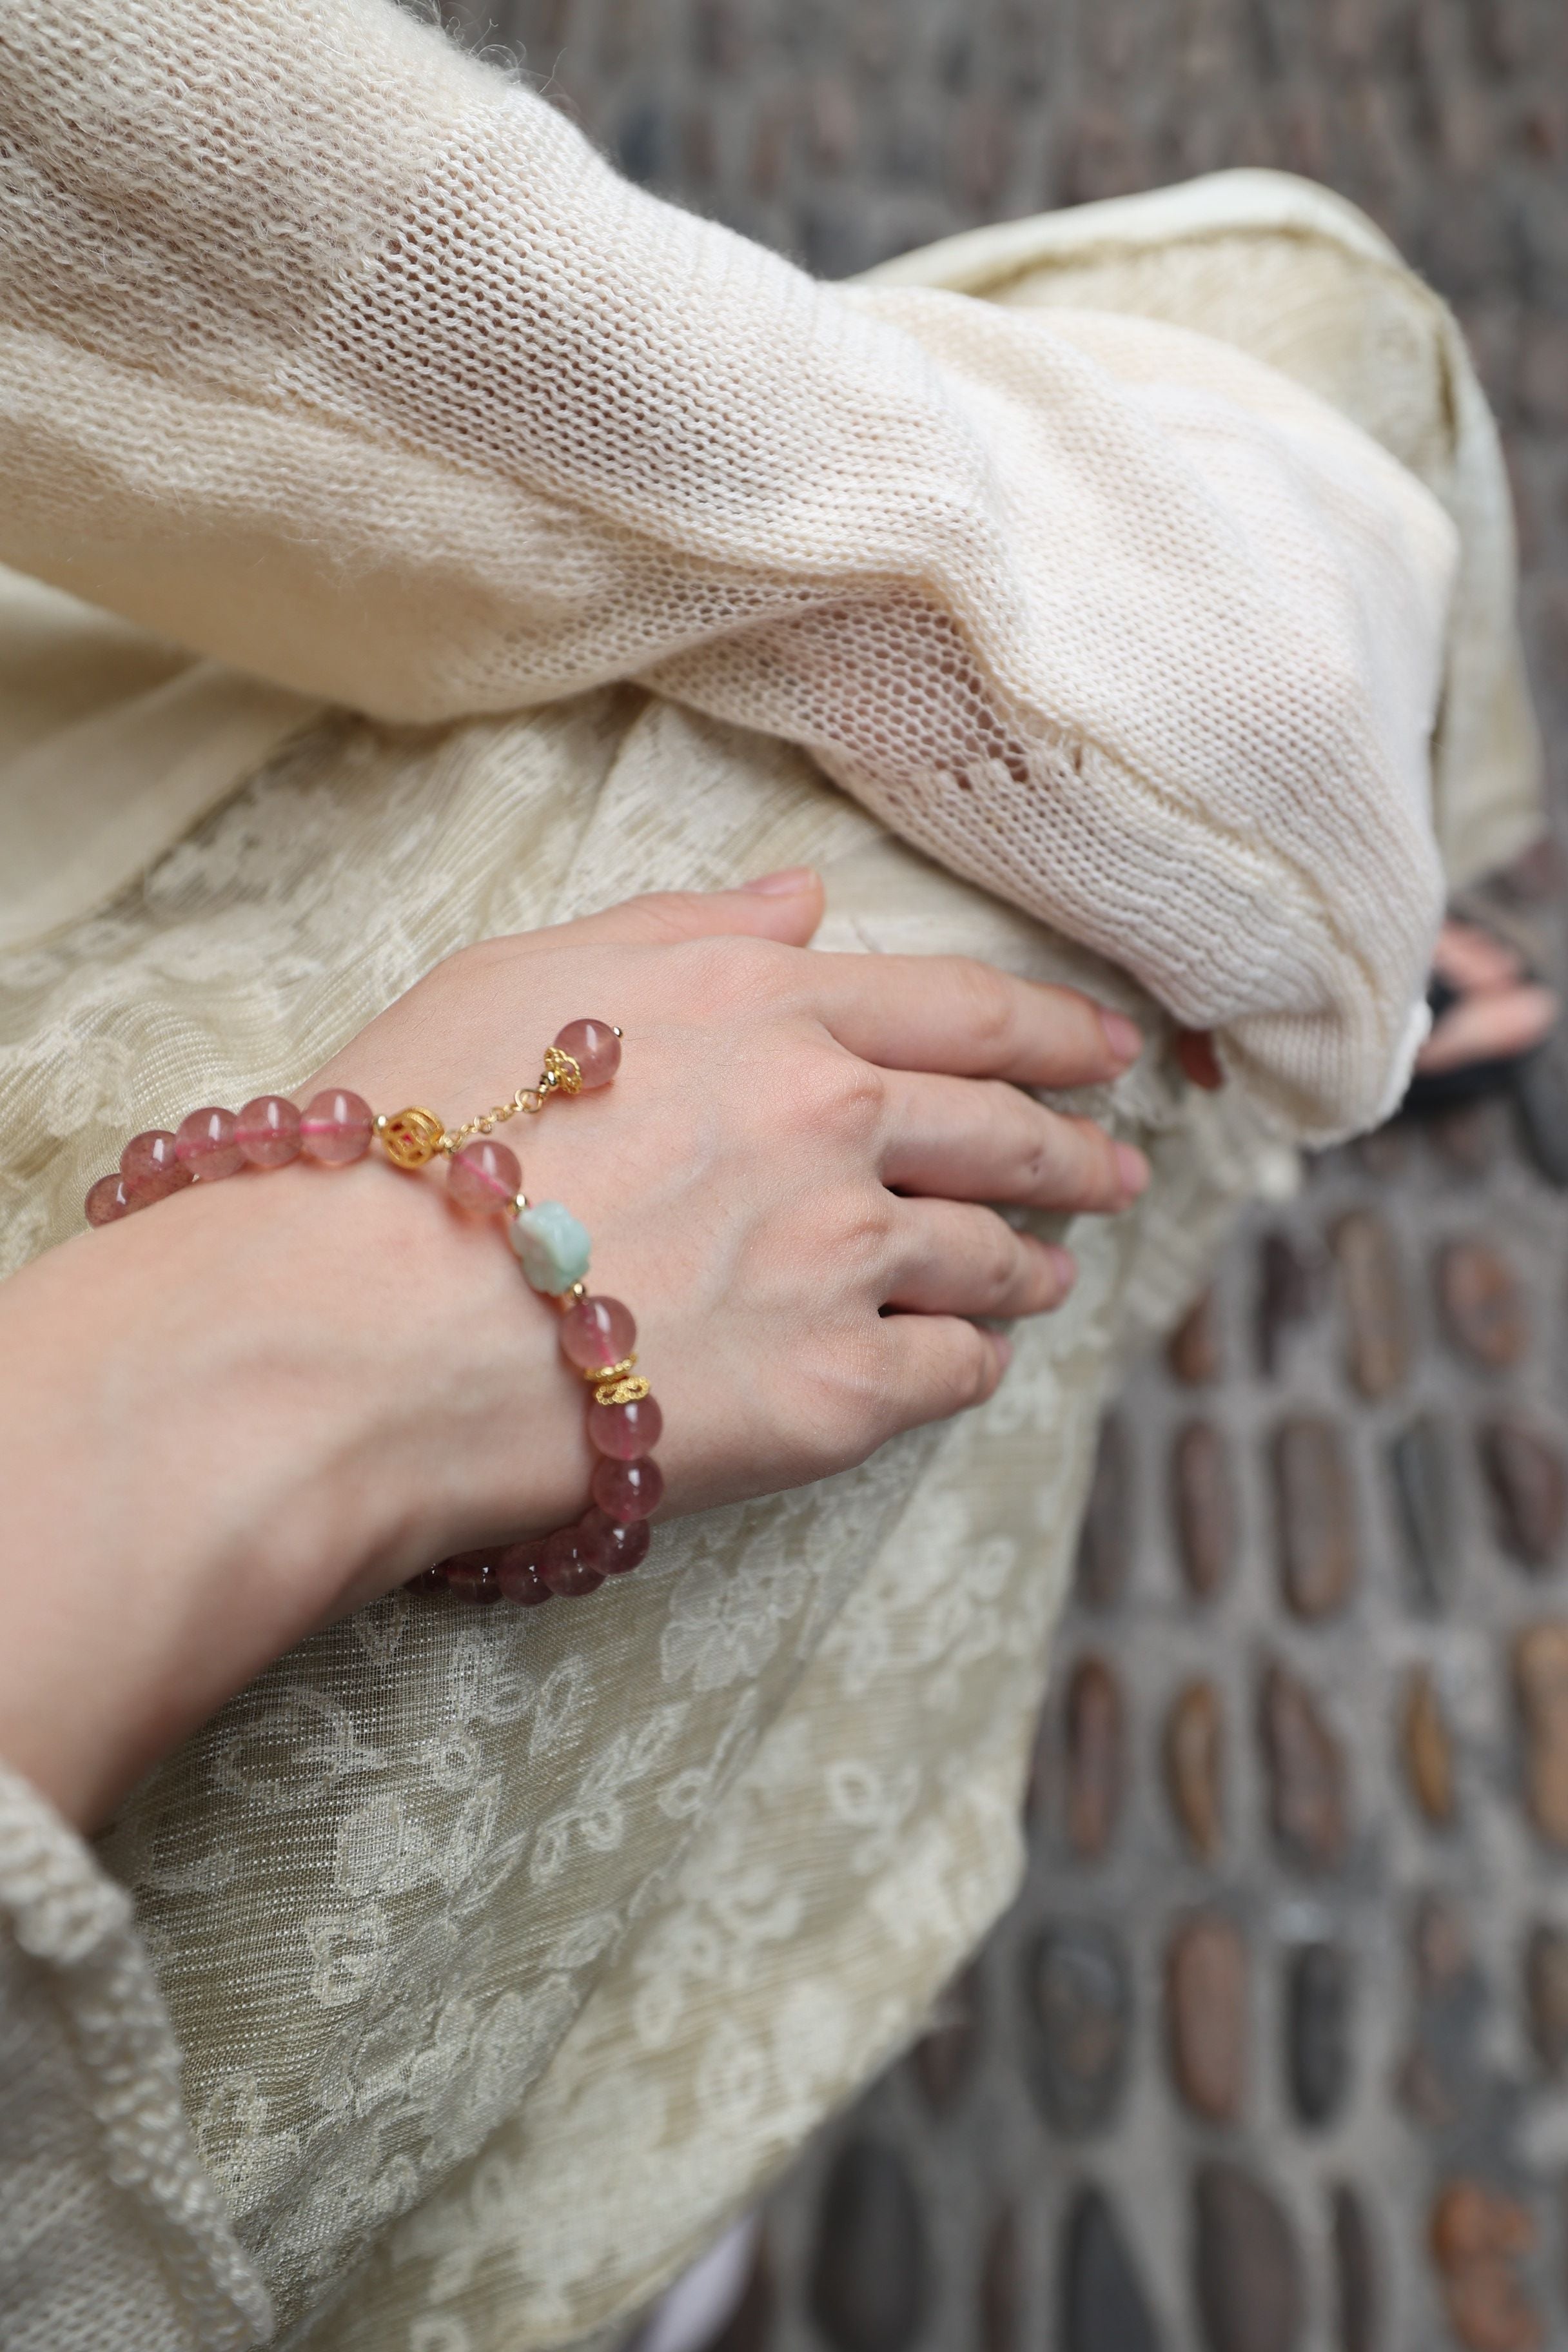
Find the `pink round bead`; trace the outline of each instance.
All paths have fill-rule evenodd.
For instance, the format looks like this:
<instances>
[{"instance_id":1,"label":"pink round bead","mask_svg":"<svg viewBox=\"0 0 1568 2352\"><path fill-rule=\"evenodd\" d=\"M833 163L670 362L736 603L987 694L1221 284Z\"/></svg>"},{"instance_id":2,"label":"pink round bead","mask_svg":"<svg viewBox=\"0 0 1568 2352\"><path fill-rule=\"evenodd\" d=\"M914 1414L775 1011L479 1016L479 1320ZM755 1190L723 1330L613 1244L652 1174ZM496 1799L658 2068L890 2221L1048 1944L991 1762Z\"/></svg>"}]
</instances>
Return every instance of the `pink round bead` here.
<instances>
[{"instance_id":1,"label":"pink round bead","mask_svg":"<svg viewBox=\"0 0 1568 2352\"><path fill-rule=\"evenodd\" d=\"M664 1481L657 1464L648 1459L624 1462L606 1457L596 1464L592 1481L593 1498L608 1517L622 1523L646 1519L658 1506L663 1496Z\"/></svg>"},{"instance_id":2,"label":"pink round bead","mask_svg":"<svg viewBox=\"0 0 1568 2352\"><path fill-rule=\"evenodd\" d=\"M555 1531L546 1538L538 1557L538 1575L554 1594L563 1597L579 1597L595 1591L604 1580L604 1552L592 1529L582 1523Z\"/></svg>"},{"instance_id":3,"label":"pink round bead","mask_svg":"<svg viewBox=\"0 0 1568 2352\"><path fill-rule=\"evenodd\" d=\"M514 1199L521 1186L521 1169L518 1158L506 1145L483 1138L463 1147L451 1158L447 1181L450 1198L460 1207L472 1213L494 1213Z\"/></svg>"},{"instance_id":4,"label":"pink round bead","mask_svg":"<svg viewBox=\"0 0 1568 2352\"><path fill-rule=\"evenodd\" d=\"M582 1526L593 1531L605 1551L604 1571L607 1576L626 1573L637 1568L646 1557L651 1543L651 1530L645 1518L623 1523L612 1519L596 1507L585 1515Z\"/></svg>"},{"instance_id":5,"label":"pink round bead","mask_svg":"<svg viewBox=\"0 0 1568 2352\"><path fill-rule=\"evenodd\" d=\"M603 1087L613 1078L621 1062L621 1041L611 1024L592 1019L579 1019L564 1026L553 1041L557 1049L574 1059L580 1068L583 1091Z\"/></svg>"},{"instance_id":6,"label":"pink round bead","mask_svg":"<svg viewBox=\"0 0 1568 2352\"><path fill-rule=\"evenodd\" d=\"M235 1114L224 1108L205 1107L188 1115L176 1131L175 1147L178 1162L200 1181L212 1181L233 1175L245 1164L245 1156L237 1139L237 1122Z\"/></svg>"},{"instance_id":7,"label":"pink round bead","mask_svg":"<svg viewBox=\"0 0 1568 2352\"><path fill-rule=\"evenodd\" d=\"M488 1551L476 1551L452 1557L440 1564L440 1570L449 1590L464 1601L484 1604L499 1602L502 1598L502 1590L493 1564L493 1555Z\"/></svg>"},{"instance_id":8,"label":"pink round bead","mask_svg":"<svg viewBox=\"0 0 1568 2352\"><path fill-rule=\"evenodd\" d=\"M438 1566L431 1566L405 1580L403 1588L405 1591L423 1593L433 1593L446 1589L446 1580Z\"/></svg>"},{"instance_id":9,"label":"pink round bead","mask_svg":"<svg viewBox=\"0 0 1568 2352\"><path fill-rule=\"evenodd\" d=\"M176 1193L192 1181L186 1173L139 1179L123 1179L129 1212L140 1211Z\"/></svg>"},{"instance_id":10,"label":"pink round bead","mask_svg":"<svg viewBox=\"0 0 1568 2352\"><path fill-rule=\"evenodd\" d=\"M305 1108L300 1122L300 1145L304 1155L325 1164L344 1164L363 1157L369 1148L374 1121L370 1108L357 1094L342 1089L330 1089L315 1096Z\"/></svg>"},{"instance_id":11,"label":"pink round bead","mask_svg":"<svg viewBox=\"0 0 1568 2352\"><path fill-rule=\"evenodd\" d=\"M192 1171L181 1164L177 1156L175 1134L167 1130L146 1130L132 1138L121 1154L120 1171L131 1188L152 1186L158 1188L148 1192L147 1199L160 1198L193 1181ZM132 1206L142 1204L132 1197Z\"/></svg>"},{"instance_id":12,"label":"pink round bead","mask_svg":"<svg viewBox=\"0 0 1568 2352\"><path fill-rule=\"evenodd\" d=\"M561 1336L563 1350L573 1364L582 1370L595 1370L624 1360L634 1349L637 1333L635 1322L627 1307L613 1298L589 1296L574 1303L562 1317Z\"/></svg>"},{"instance_id":13,"label":"pink round bead","mask_svg":"<svg viewBox=\"0 0 1568 2352\"><path fill-rule=\"evenodd\" d=\"M547 1538L532 1538L504 1548L494 1556L494 1564L501 1591L508 1601L523 1607L536 1606L552 1600L553 1593L540 1573L539 1563Z\"/></svg>"},{"instance_id":14,"label":"pink round bead","mask_svg":"<svg viewBox=\"0 0 1568 2352\"><path fill-rule=\"evenodd\" d=\"M300 1155L301 1149L300 1113L290 1100L271 1094L254 1098L243 1106L237 1116L235 1139L247 1162L266 1170L287 1164Z\"/></svg>"},{"instance_id":15,"label":"pink round bead","mask_svg":"<svg viewBox=\"0 0 1568 2352\"><path fill-rule=\"evenodd\" d=\"M651 1454L663 1433L663 1417L658 1402L650 1396L641 1401L619 1405L605 1405L592 1402L587 1412L587 1431L591 1443L601 1454L626 1462Z\"/></svg>"},{"instance_id":16,"label":"pink round bead","mask_svg":"<svg viewBox=\"0 0 1568 2352\"><path fill-rule=\"evenodd\" d=\"M92 1186L86 1196L84 1209L87 1221L90 1227L101 1227L130 1213L132 1203L128 1194L124 1178L117 1173L100 1178Z\"/></svg>"}]
</instances>

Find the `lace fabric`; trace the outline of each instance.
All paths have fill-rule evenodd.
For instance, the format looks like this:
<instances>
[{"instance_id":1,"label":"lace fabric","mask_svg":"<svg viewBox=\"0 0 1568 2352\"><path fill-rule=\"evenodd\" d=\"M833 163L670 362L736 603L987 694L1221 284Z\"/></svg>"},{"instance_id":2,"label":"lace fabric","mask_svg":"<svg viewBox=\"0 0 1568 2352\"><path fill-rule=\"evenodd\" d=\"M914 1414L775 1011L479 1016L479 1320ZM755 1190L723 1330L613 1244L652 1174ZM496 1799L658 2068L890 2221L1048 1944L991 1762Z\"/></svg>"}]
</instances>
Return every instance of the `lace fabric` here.
<instances>
[{"instance_id":1,"label":"lace fabric","mask_svg":"<svg viewBox=\"0 0 1568 2352\"><path fill-rule=\"evenodd\" d=\"M1018 1861L1016 1793L1101 1391L1120 1343L1169 1317L1197 1276L1210 1236L1270 1148L1240 1102L1194 1104L1152 1066L1121 1089L1119 1118L1156 1152L1155 1205L1142 1219L1084 1228L1075 1306L1024 1338L1017 1374L985 1414L908 1438L840 1480L660 1531L652 1560L605 1609L500 1618L394 1598L283 1659L150 1779L102 1843L103 1860L126 1886L169 2013L191 2137L287 2342L498 2352L575 2341L639 2306L922 2016L942 1981L1008 1895ZM245 1068L300 1069L458 938L556 919L644 880L718 883L772 861L816 856L830 877L829 945L875 951L952 946L1140 1003L1127 982L896 845L786 747L614 694L519 723L392 736L354 722L305 740L157 869L139 900L0 971L13 1180L42 1154L59 1231L105 1136L201 1090L232 1095ZM96 2309L94 2349L117 2341L111 2305ZM290 943L281 967L255 952L263 936Z\"/></svg>"}]
</instances>

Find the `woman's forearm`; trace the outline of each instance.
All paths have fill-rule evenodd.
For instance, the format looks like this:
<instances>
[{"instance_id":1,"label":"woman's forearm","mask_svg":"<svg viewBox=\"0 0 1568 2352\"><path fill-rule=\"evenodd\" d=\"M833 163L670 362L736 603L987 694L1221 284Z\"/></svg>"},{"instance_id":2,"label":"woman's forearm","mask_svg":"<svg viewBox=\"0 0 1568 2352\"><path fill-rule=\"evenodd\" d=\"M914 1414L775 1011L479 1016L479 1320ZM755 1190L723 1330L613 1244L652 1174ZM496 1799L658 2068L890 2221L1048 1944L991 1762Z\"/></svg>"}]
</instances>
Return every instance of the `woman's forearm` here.
<instances>
[{"instance_id":1,"label":"woman's forearm","mask_svg":"<svg viewBox=\"0 0 1568 2352\"><path fill-rule=\"evenodd\" d=\"M521 1310L509 1254L452 1219L432 1190L363 1168L330 1173L300 1169L194 1191L49 1255L0 1288L0 1494L5 1496L5 1640L0 1644L0 1750L76 1822L95 1824L144 1769L311 1626L374 1596L463 1540L568 1516L586 1475L579 1412L559 1376L549 1318ZM506 1494L493 1492L496 1459L505 1460Z\"/></svg>"}]
</instances>

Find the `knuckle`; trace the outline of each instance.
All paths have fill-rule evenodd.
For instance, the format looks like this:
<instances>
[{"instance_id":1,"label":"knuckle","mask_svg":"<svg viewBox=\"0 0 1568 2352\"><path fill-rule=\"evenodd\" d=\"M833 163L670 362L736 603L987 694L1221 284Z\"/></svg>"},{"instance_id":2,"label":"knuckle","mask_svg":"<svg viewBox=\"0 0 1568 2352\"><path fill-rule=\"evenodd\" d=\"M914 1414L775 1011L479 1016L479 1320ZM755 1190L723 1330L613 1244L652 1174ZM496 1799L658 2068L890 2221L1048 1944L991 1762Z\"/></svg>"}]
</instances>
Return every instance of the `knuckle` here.
<instances>
[{"instance_id":1,"label":"knuckle","mask_svg":"<svg viewBox=\"0 0 1568 2352\"><path fill-rule=\"evenodd\" d=\"M690 939L692 929L690 898L684 894L673 892L646 893L626 903L627 913L635 917L636 936L645 944L681 943Z\"/></svg>"},{"instance_id":2,"label":"knuckle","mask_svg":"<svg viewBox=\"0 0 1568 2352\"><path fill-rule=\"evenodd\" d=\"M790 1418L791 1446L816 1467L816 1474L855 1466L868 1457L889 1433L887 1419L887 1381L879 1329L839 1333L823 1352L815 1368L798 1385Z\"/></svg>"},{"instance_id":3,"label":"knuckle","mask_svg":"<svg viewBox=\"0 0 1568 2352\"><path fill-rule=\"evenodd\" d=\"M952 1411L962 1411L986 1400L995 1384L995 1356L981 1330L973 1322L963 1321L956 1324L952 1356Z\"/></svg>"},{"instance_id":4,"label":"knuckle","mask_svg":"<svg viewBox=\"0 0 1568 2352\"><path fill-rule=\"evenodd\" d=\"M1047 1112L1033 1126L1022 1147L1020 1169L1020 1188L1026 1195L1050 1201L1060 1191L1064 1177L1064 1164L1069 1155L1064 1149L1064 1137L1059 1125Z\"/></svg>"},{"instance_id":5,"label":"knuckle","mask_svg":"<svg viewBox=\"0 0 1568 2352\"><path fill-rule=\"evenodd\" d=\"M887 1108L887 1081L881 1071L841 1048L812 1054L796 1077L795 1089L797 1112L820 1134L852 1148L868 1144L879 1134Z\"/></svg>"},{"instance_id":6,"label":"knuckle","mask_svg":"<svg viewBox=\"0 0 1568 2352\"><path fill-rule=\"evenodd\" d=\"M752 1000L773 992L777 985L780 961L791 952L773 942L736 934L709 934L695 939L673 930L670 941L705 1010L715 1001L725 1004Z\"/></svg>"},{"instance_id":7,"label":"knuckle","mask_svg":"<svg viewBox=\"0 0 1568 2352\"><path fill-rule=\"evenodd\" d=\"M1014 1038L1016 1002L1013 986L1003 974L987 965L970 959L957 959L952 966L954 985L962 1004L963 1022L976 1046L989 1058L1002 1059Z\"/></svg>"},{"instance_id":8,"label":"knuckle","mask_svg":"<svg viewBox=\"0 0 1568 2352\"><path fill-rule=\"evenodd\" d=\"M1121 1196L1121 1177L1111 1139L1101 1128L1085 1118L1061 1120L1059 1129L1063 1150L1058 1167L1057 1191L1060 1206L1100 1209L1116 1205Z\"/></svg>"},{"instance_id":9,"label":"knuckle","mask_svg":"<svg viewBox=\"0 0 1568 2352\"><path fill-rule=\"evenodd\" d=\"M897 1206L892 1195L879 1188L873 1191L858 1191L844 1202L830 1224L829 1258L840 1286L848 1289L879 1287L890 1258L895 1236Z\"/></svg>"},{"instance_id":10,"label":"knuckle","mask_svg":"<svg viewBox=\"0 0 1568 2352\"><path fill-rule=\"evenodd\" d=\"M977 1247L977 1286L989 1306L994 1307L1011 1300L1020 1286L1020 1278L1025 1271L1024 1257L1017 1237L1000 1217L987 1212L984 1219Z\"/></svg>"}]
</instances>

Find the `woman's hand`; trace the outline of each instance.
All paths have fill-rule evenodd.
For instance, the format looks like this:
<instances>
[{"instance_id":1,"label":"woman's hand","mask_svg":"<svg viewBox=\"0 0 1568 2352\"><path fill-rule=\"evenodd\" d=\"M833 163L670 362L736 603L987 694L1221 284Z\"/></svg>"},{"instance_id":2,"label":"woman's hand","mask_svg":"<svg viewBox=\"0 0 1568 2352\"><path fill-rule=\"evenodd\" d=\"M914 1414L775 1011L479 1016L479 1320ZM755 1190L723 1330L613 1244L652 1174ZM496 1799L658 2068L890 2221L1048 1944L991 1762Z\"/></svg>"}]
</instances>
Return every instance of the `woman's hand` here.
<instances>
[{"instance_id":1,"label":"woman's hand","mask_svg":"<svg viewBox=\"0 0 1568 2352\"><path fill-rule=\"evenodd\" d=\"M427 975L322 1072L387 1110L423 1102L455 1125L532 1078L550 1037L583 1013L618 1024L626 1042L615 1083L509 1126L531 1197L565 1200L593 1234L592 1289L624 1298L639 1324L639 1360L664 1407L667 1511L685 1512L821 1476L858 1461L897 1432L982 1401L1001 1377L1006 1343L973 1321L1048 1310L1072 1281L1065 1252L1011 1229L988 1202L1066 1211L1118 1209L1147 1181L1142 1155L1018 1091L1105 1080L1135 1057L1137 1030L1070 992L1031 985L963 961L805 953L822 908L816 877L800 873L719 897L646 898L576 924L466 949ZM57 1251L1 1288L0 1476L11 1521L0 1748L80 1819L96 1819L136 1774L313 1625L372 1598L444 1554L575 1517L590 1477L581 1387L560 1363L554 1313L524 1286L498 1224L454 1211L438 1172L296 1165L190 1191Z\"/></svg>"},{"instance_id":2,"label":"woman's hand","mask_svg":"<svg viewBox=\"0 0 1568 2352\"><path fill-rule=\"evenodd\" d=\"M1104 1080L1134 1058L1137 1030L1070 992L1028 984L964 961L804 953L787 937L808 938L820 913L820 885L807 873L767 892L636 901L599 918L461 950L360 1034L325 1073L380 1105L427 1101L451 1124L531 1077L549 1037L578 1013L618 1024L626 1040L614 1084L508 1126L531 1197L563 1199L588 1225L595 1245L590 1288L625 1299L639 1323L640 1360L665 1407L668 1509L680 1513L814 1479L859 1460L900 1430L956 1412L992 1392L1005 1358L1005 1345L967 1318L1031 1315L1059 1304L1073 1278L1067 1252L1015 1231L984 1202L1063 1211L1119 1209L1143 1188L1142 1155L1018 1091ZM488 1531L555 1522L580 1508L591 1460L580 1433L582 1397L562 1378L551 1451L567 1475L542 1480L513 1444L475 1448L466 1518ZM495 1274L484 1311L500 1320L542 1313L487 1231ZM767 909L775 937L707 929L739 900Z\"/></svg>"}]
</instances>

